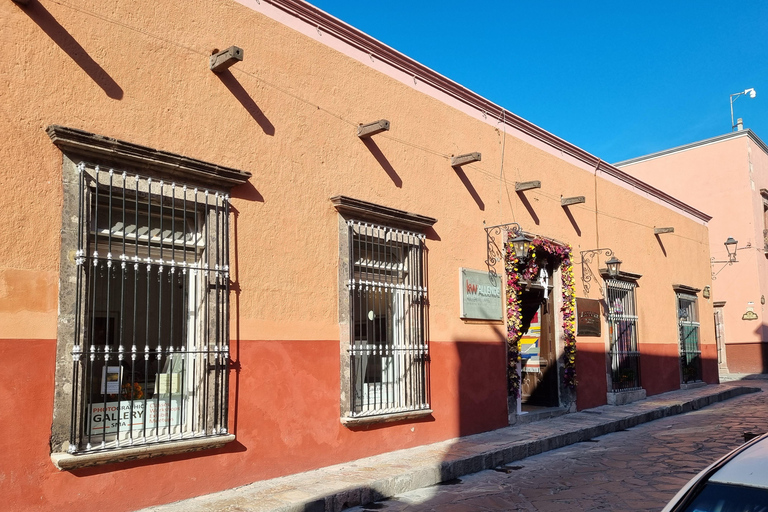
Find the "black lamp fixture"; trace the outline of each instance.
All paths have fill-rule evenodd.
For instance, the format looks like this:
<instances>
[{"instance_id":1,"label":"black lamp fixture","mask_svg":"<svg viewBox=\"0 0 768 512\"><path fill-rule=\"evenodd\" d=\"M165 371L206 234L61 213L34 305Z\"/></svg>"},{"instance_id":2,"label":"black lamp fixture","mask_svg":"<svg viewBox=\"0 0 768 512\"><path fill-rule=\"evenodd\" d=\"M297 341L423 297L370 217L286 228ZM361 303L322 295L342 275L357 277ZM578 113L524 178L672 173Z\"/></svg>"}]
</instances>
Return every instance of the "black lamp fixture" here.
<instances>
[{"instance_id":1,"label":"black lamp fixture","mask_svg":"<svg viewBox=\"0 0 768 512\"><path fill-rule=\"evenodd\" d=\"M610 277L615 278L619 276L620 268L622 261L613 256L608 260L606 262L608 273Z\"/></svg>"},{"instance_id":2,"label":"black lamp fixture","mask_svg":"<svg viewBox=\"0 0 768 512\"><path fill-rule=\"evenodd\" d=\"M751 247L751 243L747 243L746 247L738 248L737 246L739 242L732 237L729 237L724 243L727 253L728 258L725 260L716 260L713 256L711 259L711 265L720 264L724 265L716 272L712 270L712 279L715 280L717 275L727 266L738 263L737 256L737 251L740 249L746 249Z\"/></svg>"},{"instance_id":3,"label":"black lamp fixture","mask_svg":"<svg viewBox=\"0 0 768 512\"><path fill-rule=\"evenodd\" d=\"M522 233L518 233L517 236L511 239L510 242L512 244L515 255L520 261L527 259L529 253L530 239Z\"/></svg>"}]
</instances>

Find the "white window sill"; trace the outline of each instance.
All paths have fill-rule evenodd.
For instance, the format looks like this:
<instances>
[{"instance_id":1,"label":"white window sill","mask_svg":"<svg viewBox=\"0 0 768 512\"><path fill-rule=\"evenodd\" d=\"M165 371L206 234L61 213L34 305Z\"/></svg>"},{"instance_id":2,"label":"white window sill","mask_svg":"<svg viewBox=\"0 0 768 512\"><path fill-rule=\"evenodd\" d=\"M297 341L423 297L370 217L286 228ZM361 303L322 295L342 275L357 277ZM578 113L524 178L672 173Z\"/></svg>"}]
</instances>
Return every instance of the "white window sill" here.
<instances>
[{"instance_id":1,"label":"white window sill","mask_svg":"<svg viewBox=\"0 0 768 512\"><path fill-rule=\"evenodd\" d=\"M397 413L355 417L341 417L341 423L345 426L350 428L367 425L376 424L397 422L424 418L432 415L433 409L421 409L421 410L401 412Z\"/></svg>"},{"instance_id":2,"label":"white window sill","mask_svg":"<svg viewBox=\"0 0 768 512\"><path fill-rule=\"evenodd\" d=\"M107 451L78 454L73 454L57 452L51 454L51 460L58 470L72 470L97 465L122 462L139 459L217 448L221 447L235 440L235 435L228 434L214 437L176 441L159 444L122 448Z\"/></svg>"}]
</instances>

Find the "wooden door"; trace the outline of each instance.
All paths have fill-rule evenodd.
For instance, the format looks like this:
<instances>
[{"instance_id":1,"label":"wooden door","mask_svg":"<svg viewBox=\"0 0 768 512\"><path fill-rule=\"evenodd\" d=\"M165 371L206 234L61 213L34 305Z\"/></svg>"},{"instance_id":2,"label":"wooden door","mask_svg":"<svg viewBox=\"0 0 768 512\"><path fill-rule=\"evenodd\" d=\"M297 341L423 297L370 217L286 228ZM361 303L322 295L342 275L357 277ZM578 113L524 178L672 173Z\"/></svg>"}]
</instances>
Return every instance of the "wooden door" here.
<instances>
[{"instance_id":1,"label":"wooden door","mask_svg":"<svg viewBox=\"0 0 768 512\"><path fill-rule=\"evenodd\" d=\"M523 404L551 407L558 405L557 390L557 372L555 343L553 335L554 331L551 294L546 300L544 296L544 290L534 288L521 293L522 329L524 333L522 340L522 368L521 395Z\"/></svg>"}]
</instances>

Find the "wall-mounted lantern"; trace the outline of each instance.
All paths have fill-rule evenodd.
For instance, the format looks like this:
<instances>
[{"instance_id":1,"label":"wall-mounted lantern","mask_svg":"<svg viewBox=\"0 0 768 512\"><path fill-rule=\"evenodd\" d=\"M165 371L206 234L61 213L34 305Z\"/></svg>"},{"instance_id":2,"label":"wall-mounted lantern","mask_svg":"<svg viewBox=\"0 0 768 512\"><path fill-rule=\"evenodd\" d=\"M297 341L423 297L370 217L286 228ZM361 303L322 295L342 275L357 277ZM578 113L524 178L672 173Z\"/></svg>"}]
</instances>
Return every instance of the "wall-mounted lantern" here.
<instances>
[{"instance_id":1,"label":"wall-mounted lantern","mask_svg":"<svg viewBox=\"0 0 768 512\"><path fill-rule=\"evenodd\" d=\"M595 257L601 254L611 258L605 262L608 267L608 275L613 278L619 277L620 271L620 266L622 261L615 257L611 248L597 248L599 249L588 250L580 252L581 259L582 273L581 277L585 295L589 295L590 283L595 276L594 272L590 269L590 264Z\"/></svg>"},{"instance_id":2,"label":"wall-mounted lantern","mask_svg":"<svg viewBox=\"0 0 768 512\"><path fill-rule=\"evenodd\" d=\"M722 263L724 265L716 272L712 270L712 280L715 280L717 275L727 266L738 263L737 256L737 251L740 249L744 249L751 248L751 242L747 243L747 245L741 248L737 247L738 243L733 237L729 237L724 243L727 252L728 258L727 260L716 260L713 256L711 259L711 266Z\"/></svg>"},{"instance_id":3,"label":"wall-mounted lantern","mask_svg":"<svg viewBox=\"0 0 768 512\"><path fill-rule=\"evenodd\" d=\"M510 240L511 245L512 244L515 255L518 259L522 261L527 259L529 254L529 249L531 240L521 232L514 238Z\"/></svg>"},{"instance_id":4,"label":"wall-mounted lantern","mask_svg":"<svg viewBox=\"0 0 768 512\"><path fill-rule=\"evenodd\" d=\"M615 278L619 276L620 268L622 261L613 256L608 260L606 261L609 277Z\"/></svg>"}]
</instances>

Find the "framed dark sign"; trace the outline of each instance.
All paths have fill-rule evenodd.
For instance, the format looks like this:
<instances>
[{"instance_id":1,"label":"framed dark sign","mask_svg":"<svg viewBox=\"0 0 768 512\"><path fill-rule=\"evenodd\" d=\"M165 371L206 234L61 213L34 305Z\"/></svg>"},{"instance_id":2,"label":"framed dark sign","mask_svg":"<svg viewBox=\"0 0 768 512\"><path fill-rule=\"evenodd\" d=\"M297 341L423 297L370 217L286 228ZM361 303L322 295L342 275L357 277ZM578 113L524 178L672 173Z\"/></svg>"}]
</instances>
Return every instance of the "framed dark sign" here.
<instances>
[{"instance_id":1,"label":"framed dark sign","mask_svg":"<svg viewBox=\"0 0 768 512\"><path fill-rule=\"evenodd\" d=\"M597 337L601 336L601 330L602 320L601 309L599 300L582 298L576 298L577 329L577 336L590 336Z\"/></svg>"}]
</instances>

